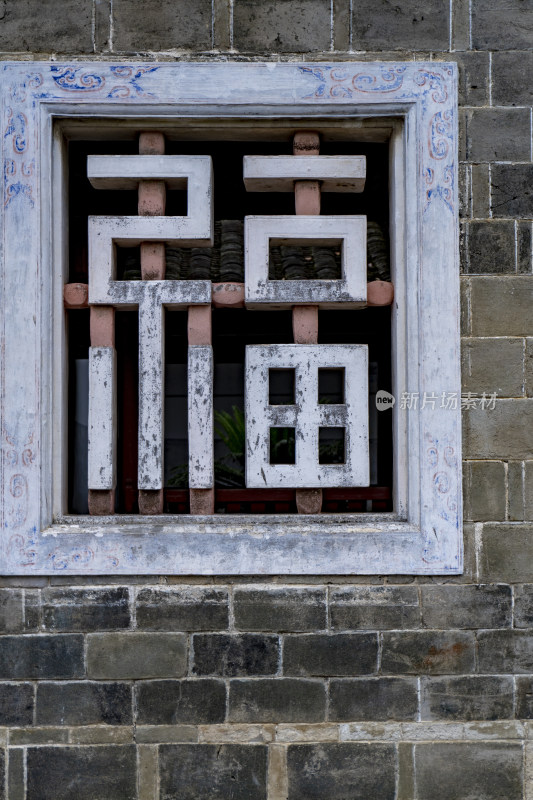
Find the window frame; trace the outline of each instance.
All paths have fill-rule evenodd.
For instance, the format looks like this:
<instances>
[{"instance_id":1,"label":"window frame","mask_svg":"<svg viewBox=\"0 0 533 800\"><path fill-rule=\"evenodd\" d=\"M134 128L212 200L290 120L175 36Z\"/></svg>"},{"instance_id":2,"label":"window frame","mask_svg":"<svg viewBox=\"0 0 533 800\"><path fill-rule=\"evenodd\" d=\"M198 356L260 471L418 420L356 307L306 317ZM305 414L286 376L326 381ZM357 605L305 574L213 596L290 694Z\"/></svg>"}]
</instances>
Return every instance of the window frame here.
<instances>
[{"instance_id":1,"label":"window frame","mask_svg":"<svg viewBox=\"0 0 533 800\"><path fill-rule=\"evenodd\" d=\"M133 574L220 575L457 574L462 572L462 540L457 157L457 68L449 63L190 63L138 64L5 62L2 67L3 163L3 221L1 245L2 327L1 411L2 451L0 510L1 574ZM394 513L375 514L178 517L65 517L66 369L62 291L67 268L66 225L67 181L65 135L87 139L105 125L165 130L177 119L192 126L202 120L221 125L284 126L293 121L317 127L348 128L371 139L370 118L379 126L390 120L390 177L391 263L395 292L393 311L393 384L398 402L403 392L419 393L417 409L394 407ZM442 392L459 398L456 409L439 407ZM421 403L425 393L436 396L435 408Z\"/></svg>"}]
</instances>

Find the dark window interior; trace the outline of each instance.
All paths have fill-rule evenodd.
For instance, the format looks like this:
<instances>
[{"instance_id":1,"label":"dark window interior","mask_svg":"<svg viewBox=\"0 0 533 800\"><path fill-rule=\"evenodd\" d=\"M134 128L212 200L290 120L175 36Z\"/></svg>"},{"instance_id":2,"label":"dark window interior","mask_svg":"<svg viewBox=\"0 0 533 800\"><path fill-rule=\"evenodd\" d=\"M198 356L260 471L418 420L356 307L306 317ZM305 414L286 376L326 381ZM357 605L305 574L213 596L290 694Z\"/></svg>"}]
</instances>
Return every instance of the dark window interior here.
<instances>
[{"instance_id":1,"label":"dark window interior","mask_svg":"<svg viewBox=\"0 0 533 800\"><path fill-rule=\"evenodd\" d=\"M245 490L244 485L244 354L246 344L292 343L291 312L213 309L213 341L215 368L215 440L216 512L221 513L279 513L296 511L294 490ZM368 343L369 349L371 488L325 490L324 511L392 511L392 427L391 412L377 412L374 397L377 390L391 391L390 342L390 308L319 311L319 343ZM251 214L294 214L294 196L290 193L246 193L242 179L243 155L291 154L291 142L167 141L167 153L212 155L214 168L215 220L240 220ZM85 174L88 154L136 154L137 141L76 141L69 144L70 217L69 222L69 282L88 282L87 251L87 219L89 215L136 215L138 192L93 190ZM187 311L166 311L166 369L165 450L166 512L188 513L187 472L187 400L186 395ZM136 514L138 329L136 311L116 311L116 340L118 372L118 478L116 511ZM85 310L68 311L69 367L69 512L87 514L87 364L89 341L89 312ZM320 151L324 154L367 155L366 190L360 194L322 194L322 214L365 214L388 235L388 145L326 141ZM319 463L343 463L347 444L344 428L320 429ZM319 402L344 403L344 370L319 370ZM270 370L269 395L271 404L294 403L294 375L291 370ZM271 459L294 459L294 429L271 429ZM139 248L120 248L117 257L118 279L139 277ZM186 214L186 192L168 191L166 214ZM295 255L318 268L334 268L331 254L303 252ZM172 266L182 255L167 252L167 277L174 277ZM295 254L276 253L277 264L288 258L294 266ZM332 274L309 275L300 273L297 277L336 277ZM191 271L190 254L186 252L187 269ZM218 278L216 264L210 278ZM271 463L293 463L286 460Z\"/></svg>"}]
</instances>

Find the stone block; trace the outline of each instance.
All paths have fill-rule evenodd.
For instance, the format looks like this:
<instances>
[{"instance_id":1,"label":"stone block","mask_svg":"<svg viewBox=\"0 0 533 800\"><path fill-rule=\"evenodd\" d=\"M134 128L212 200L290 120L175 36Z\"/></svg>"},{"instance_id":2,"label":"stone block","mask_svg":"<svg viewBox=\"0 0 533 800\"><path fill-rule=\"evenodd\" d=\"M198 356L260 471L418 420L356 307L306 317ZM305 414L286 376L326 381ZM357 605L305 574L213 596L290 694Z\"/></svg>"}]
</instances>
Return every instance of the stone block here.
<instances>
[{"instance_id":1,"label":"stone block","mask_svg":"<svg viewBox=\"0 0 533 800\"><path fill-rule=\"evenodd\" d=\"M0 50L4 52L69 53L92 53L93 49L91 22L92 10L90 5L80 3L75 0L49 0L46 6L46 13L39 14L39 24L28 25L28 20L36 20L37 7L34 0L18 0L14 2L8 2L3 5L0 32ZM73 87L64 77L64 86ZM61 75L57 75L59 84L61 87ZM64 75L68 77L68 71L66 67Z\"/></svg>"},{"instance_id":2,"label":"stone block","mask_svg":"<svg viewBox=\"0 0 533 800\"><path fill-rule=\"evenodd\" d=\"M475 108L465 110L466 160L474 162L493 161L528 161L530 157L530 141L531 135L529 110L520 108Z\"/></svg>"},{"instance_id":3,"label":"stone block","mask_svg":"<svg viewBox=\"0 0 533 800\"><path fill-rule=\"evenodd\" d=\"M489 102L489 52L456 52L454 53L445 53L440 57L445 61L456 61L459 73L459 106L486 106Z\"/></svg>"},{"instance_id":4,"label":"stone block","mask_svg":"<svg viewBox=\"0 0 533 800\"><path fill-rule=\"evenodd\" d=\"M286 53L330 50L331 25L330 10L319 0L275 0L267 5L258 3L253 0L236 0L233 13L234 25L233 41L235 49L246 52Z\"/></svg>"},{"instance_id":5,"label":"stone block","mask_svg":"<svg viewBox=\"0 0 533 800\"><path fill-rule=\"evenodd\" d=\"M522 584L514 587L514 604L513 608L514 614L514 627L519 628L528 628L533 627L533 584Z\"/></svg>"},{"instance_id":6,"label":"stone block","mask_svg":"<svg viewBox=\"0 0 533 800\"><path fill-rule=\"evenodd\" d=\"M268 675L275 674L278 668L279 654L279 637L271 635L253 634L232 635L226 634L198 634L193 637L193 673L200 675L208 675L212 674L228 677L255 675Z\"/></svg>"},{"instance_id":7,"label":"stone block","mask_svg":"<svg viewBox=\"0 0 533 800\"><path fill-rule=\"evenodd\" d=\"M533 681L531 677L518 677L516 680L516 712L515 716L519 719L533 719Z\"/></svg>"},{"instance_id":8,"label":"stone block","mask_svg":"<svg viewBox=\"0 0 533 800\"><path fill-rule=\"evenodd\" d=\"M503 581L512 583L533 582L533 526L529 524L513 523L515 524L487 524L483 526L482 539L479 563L480 575L480 580Z\"/></svg>"},{"instance_id":9,"label":"stone block","mask_svg":"<svg viewBox=\"0 0 533 800\"><path fill-rule=\"evenodd\" d=\"M417 791L416 800L463 800L477 798L485 800L523 800L523 752L521 743L495 742L465 742L457 743L440 742L433 744L415 744L415 776Z\"/></svg>"},{"instance_id":10,"label":"stone block","mask_svg":"<svg viewBox=\"0 0 533 800\"><path fill-rule=\"evenodd\" d=\"M21 749L12 749L9 753L7 784L7 797L11 800L27 800L25 781L25 752Z\"/></svg>"},{"instance_id":11,"label":"stone block","mask_svg":"<svg viewBox=\"0 0 533 800\"><path fill-rule=\"evenodd\" d=\"M272 588L235 588L234 593L234 607L235 627L240 630L283 631L297 631L320 630L326 628L326 593L324 589L314 588Z\"/></svg>"},{"instance_id":12,"label":"stone block","mask_svg":"<svg viewBox=\"0 0 533 800\"><path fill-rule=\"evenodd\" d=\"M289 787L288 800L358 800L368 800L373 797L382 800L393 800L396 796L396 751L394 745L388 744L346 743L325 743L321 744L297 744L288 746L287 758Z\"/></svg>"},{"instance_id":13,"label":"stone block","mask_svg":"<svg viewBox=\"0 0 533 800\"><path fill-rule=\"evenodd\" d=\"M428 628L446 629L485 628L503 628L512 626L512 599L510 586L500 585L423 585L421 589L422 617L423 625Z\"/></svg>"},{"instance_id":14,"label":"stone block","mask_svg":"<svg viewBox=\"0 0 533 800\"><path fill-rule=\"evenodd\" d=\"M24 631L24 616L23 593L21 589L7 589L0 589L0 633L18 633Z\"/></svg>"},{"instance_id":15,"label":"stone block","mask_svg":"<svg viewBox=\"0 0 533 800\"><path fill-rule=\"evenodd\" d=\"M382 630L420 627L420 612L417 586L340 586L330 588L330 615L331 625L334 630L364 629L371 630Z\"/></svg>"},{"instance_id":16,"label":"stone block","mask_svg":"<svg viewBox=\"0 0 533 800\"><path fill-rule=\"evenodd\" d=\"M216 744L177 744L175 745L161 745L159 749L160 791L165 800L201 800L208 797L212 800L250 800L267 800L267 747L263 745Z\"/></svg>"},{"instance_id":17,"label":"stone block","mask_svg":"<svg viewBox=\"0 0 533 800\"><path fill-rule=\"evenodd\" d=\"M83 636L75 633L65 635L40 635L6 636L0 637L0 679L16 680L21 679L65 679L82 677L84 673L83 648Z\"/></svg>"},{"instance_id":18,"label":"stone block","mask_svg":"<svg viewBox=\"0 0 533 800\"><path fill-rule=\"evenodd\" d=\"M469 216L471 212L472 218L480 218L484 219L490 217L490 191L489 164L472 164L470 168L470 175L471 211L466 211L465 216Z\"/></svg>"},{"instance_id":19,"label":"stone block","mask_svg":"<svg viewBox=\"0 0 533 800\"><path fill-rule=\"evenodd\" d=\"M464 480L464 519L469 520L481 521L486 520L504 520L506 515L506 502L505 469L503 462L499 461L476 461L472 462L464 462L463 476Z\"/></svg>"},{"instance_id":20,"label":"stone block","mask_svg":"<svg viewBox=\"0 0 533 800\"><path fill-rule=\"evenodd\" d=\"M186 638L183 634L165 633L100 633L87 635L87 671L89 677L114 679L133 678L179 677L185 674L187 669L187 653Z\"/></svg>"},{"instance_id":21,"label":"stone block","mask_svg":"<svg viewBox=\"0 0 533 800\"><path fill-rule=\"evenodd\" d=\"M382 654L381 669L383 673L446 674L473 672L475 663L473 634L459 631L418 631L416 632L391 632L382 634Z\"/></svg>"},{"instance_id":22,"label":"stone block","mask_svg":"<svg viewBox=\"0 0 533 800\"><path fill-rule=\"evenodd\" d=\"M525 341L526 346L525 355L525 392L528 397L533 396L533 338L529 337Z\"/></svg>"},{"instance_id":23,"label":"stone block","mask_svg":"<svg viewBox=\"0 0 533 800\"><path fill-rule=\"evenodd\" d=\"M526 336L531 335L531 308L533 304L533 282L530 277L525 276L501 277L481 277L471 278L471 292L472 336Z\"/></svg>"},{"instance_id":24,"label":"stone block","mask_svg":"<svg viewBox=\"0 0 533 800\"><path fill-rule=\"evenodd\" d=\"M184 585L161 588L141 588L138 592L136 600L136 619L138 628L152 630L182 631L223 630L228 627L228 590L209 587L196 587Z\"/></svg>"},{"instance_id":25,"label":"stone block","mask_svg":"<svg viewBox=\"0 0 533 800\"><path fill-rule=\"evenodd\" d=\"M488 338L463 338L462 343L462 392L484 393L491 394L495 392L498 396L516 397L523 393L524 360L523 353L524 347L522 339L514 338L492 337Z\"/></svg>"},{"instance_id":26,"label":"stone block","mask_svg":"<svg viewBox=\"0 0 533 800\"><path fill-rule=\"evenodd\" d=\"M524 518L527 520L533 520L533 461L526 461L524 464Z\"/></svg>"},{"instance_id":27,"label":"stone block","mask_svg":"<svg viewBox=\"0 0 533 800\"><path fill-rule=\"evenodd\" d=\"M519 75L529 74L533 73L533 53L530 49L531 42L526 50L515 52L493 52L492 57L492 102L496 105L529 106L533 105L533 88L530 82L518 79Z\"/></svg>"},{"instance_id":28,"label":"stone block","mask_svg":"<svg viewBox=\"0 0 533 800\"><path fill-rule=\"evenodd\" d=\"M533 672L533 633L521 630L499 630L494 631L480 631L477 636L478 642L478 667L480 673L508 673L521 674Z\"/></svg>"},{"instance_id":29,"label":"stone block","mask_svg":"<svg viewBox=\"0 0 533 800\"><path fill-rule=\"evenodd\" d=\"M416 720L418 712L417 678L380 677L371 678L332 680L330 684L329 720L337 722L360 721Z\"/></svg>"},{"instance_id":30,"label":"stone block","mask_svg":"<svg viewBox=\"0 0 533 800\"><path fill-rule=\"evenodd\" d=\"M352 15L353 37L353 49L377 51L382 49L395 50L447 50L449 43L449 17L441 3L425 3L420 0L408 0L400 5L392 5L385 0L374 2L370 0L363 0L354 5Z\"/></svg>"},{"instance_id":31,"label":"stone block","mask_svg":"<svg viewBox=\"0 0 533 800\"><path fill-rule=\"evenodd\" d=\"M530 4L521 0L502 0L496 4L490 0L472 0L472 47L477 50L529 50L531 46L531 37L533 29L533 9Z\"/></svg>"},{"instance_id":32,"label":"stone block","mask_svg":"<svg viewBox=\"0 0 533 800\"><path fill-rule=\"evenodd\" d=\"M144 681L136 684L137 723L147 725L208 724L218 723L224 721L226 708L226 689L223 680L207 679L197 679L195 680L169 681Z\"/></svg>"},{"instance_id":33,"label":"stone block","mask_svg":"<svg viewBox=\"0 0 533 800\"><path fill-rule=\"evenodd\" d=\"M533 164L494 164L491 169L491 209L493 217L526 218L533 218Z\"/></svg>"},{"instance_id":34,"label":"stone block","mask_svg":"<svg viewBox=\"0 0 533 800\"><path fill-rule=\"evenodd\" d=\"M326 695L325 686L322 681L289 678L277 679L234 680L230 681L229 706L229 722L270 722L274 723L293 722L321 722L325 721L326 705Z\"/></svg>"},{"instance_id":35,"label":"stone block","mask_svg":"<svg viewBox=\"0 0 533 800\"><path fill-rule=\"evenodd\" d=\"M211 46L211 0L195 0L194 9L184 0L158 0L150 6L150 14L146 14L146 7L141 0L116 0L113 4L113 46L115 51L129 53L138 52L171 50L187 48L193 50L209 50ZM143 25L138 24L142 18Z\"/></svg>"},{"instance_id":36,"label":"stone block","mask_svg":"<svg viewBox=\"0 0 533 800\"><path fill-rule=\"evenodd\" d=\"M54 747L47 746L29 748L27 752L27 800L101 800L137 800L136 750L134 745L118 746Z\"/></svg>"},{"instance_id":37,"label":"stone block","mask_svg":"<svg viewBox=\"0 0 533 800\"><path fill-rule=\"evenodd\" d=\"M434 678L422 678L421 689L421 719L426 720L486 720L507 719L513 717L513 679L509 677L481 676L462 676L458 677Z\"/></svg>"},{"instance_id":38,"label":"stone block","mask_svg":"<svg viewBox=\"0 0 533 800\"><path fill-rule=\"evenodd\" d=\"M283 671L285 675L300 676L345 676L375 673L377 671L378 639L376 633L346 634L341 633L332 635L302 635L285 637L283 648Z\"/></svg>"},{"instance_id":39,"label":"stone block","mask_svg":"<svg viewBox=\"0 0 533 800\"><path fill-rule=\"evenodd\" d=\"M27 589L24 594L24 630L28 632L39 632L42 627L41 619L42 613L41 595L39 591Z\"/></svg>"},{"instance_id":40,"label":"stone block","mask_svg":"<svg viewBox=\"0 0 533 800\"><path fill-rule=\"evenodd\" d=\"M467 274L491 274L512 273L516 272L515 251L515 237L514 222L502 220L498 221L473 221L467 224Z\"/></svg>"},{"instance_id":41,"label":"stone block","mask_svg":"<svg viewBox=\"0 0 533 800\"><path fill-rule=\"evenodd\" d=\"M508 474L507 478L508 490L508 519L512 521L521 521L526 519L525 513L525 485L525 464L521 461L508 461Z\"/></svg>"},{"instance_id":42,"label":"stone block","mask_svg":"<svg viewBox=\"0 0 533 800\"><path fill-rule=\"evenodd\" d=\"M494 409L490 408L483 409L478 405L474 408L466 409L463 415L463 429L464 453L467 458L480 459L525 459L531 456L533 449L533 399L504 399L496 400Z\"/></svg>"},{"instance_id":43,"label":"stone block","mask_svg":"<svg viewBox=\"0 0 533 800\"><path fill-rule=\"evenodd\" d=\"M32 684L28 683L0 683L0 726L15 726L20 727L33 725L34 693L34 688Z\"/></svg>"},{"instance_id":44,"label":"stone block","mask_svg":"<svg viewBox=\"0 0 533 800\"><path fill-rule=\"evenodd\" d=\"M528 220L524 221L518 221L517 228L517 272L523 274L531 274L533 271L533 223Z\"/></svg>"},{"instance_id":45,"label":"stone block","mask_svg":"<svg viewBox=\"0 0 533 800\"><path fill-rule=\"evenodd\" d=\"M88 682L42 683L37 685L36 716L38 725L127 725L132 723L132 694L131 685L120 683Z\"/></svg>"},{"instance_id":46,"label":"stone block","mask_svg":"<svg viewBox=\"0 0 533 800\"><path fill-rule=\"evenodd\" d=\"M42 590L43 620L46 629L56 631L75 631L86 632L128 628L130 624L129 591L127 587L99 588L75 588L52 587Z\"/></svg>"}]
</instances>

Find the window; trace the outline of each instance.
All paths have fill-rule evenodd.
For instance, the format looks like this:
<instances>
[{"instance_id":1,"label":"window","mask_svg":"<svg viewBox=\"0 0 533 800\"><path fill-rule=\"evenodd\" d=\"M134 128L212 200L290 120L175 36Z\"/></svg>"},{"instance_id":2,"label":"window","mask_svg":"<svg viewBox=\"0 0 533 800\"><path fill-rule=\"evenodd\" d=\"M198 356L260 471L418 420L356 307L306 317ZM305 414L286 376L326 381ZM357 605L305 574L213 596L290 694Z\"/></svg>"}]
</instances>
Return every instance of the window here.
<instances>
[{"instance_id":1,"label":"window","mask_svg":"<svg viewBox=\"0 0 533 800\"><path fill-rule=\"evenodd\" d=\"M6 573L102 573L249 574L436 573L461 571L458 315L455 67L444 64L368 64L322 65L272 64L58 65L5 64L4 165L3 334L6 357L2 374L4 470L2 505ZM282 506L256 516L228 506L207 518L178 513L149 516L120 514L103 517L67 513L78 503L72 457L77 433L75 414L68 423L69 374L83 381L81 364L87 325L76 311L66 333L61 291L79 267L71 261L68 278L68 237L75 238L75 222L68 223L68 150L103 141L131 142L140 129L162 131L170 141L185 142L287 142L288 130L319 130L325 141L386 149L390 189L381 200L389 212L395 302L391 319L390 387L396 399L388 452L392 454L392 512L285 514ZM249 487L270 489L298 483L299 447L307 446L310 469L299 485L310 492L334 474L333 487L371 484L368 453L373 443L366 426L368 351L362 343L335 339L335 312L324 310L331 318L321 345L258 340L248 351L247 382L255 387L248 395L248 426L261 445L248 456ZM307 241L315 248L325 244L319 222L296 216L285 231L283 219L271 214L247 225L248 247L255 250L245 299L250 307L286 305L299 287L307 304L310 281L276 278L281 249ZM349 251L360 253L340 224L325 240L340 256L326 263L323 302L364 303L364 285L349 284L360 272L341 266ZM130 288L113 298L98 277L111 267L113 234L105 219L91 223L91 240L104 266L90 281L91 302L120 305ZM90 462L94 492L109 493L109 474L121 459L106 460L118 431L112 417L101 416L92 452L102 452ZM188 181L188 203L198 202L197 229L182 233L200 246L208 243L209 211L198 185L205 187L210 163L199 153ZM112 351L106 343L91 355L93 384L112 407ZM160 488L153 475L163 469L160 454L147 447L138 485L149 503ZM213 369L209 345L195 344L195 367L187 373L202 391ZM123 223L123 244L154 239L153 226L140 219ZM201 307L211 303L211 286L200 256L196 261L195 301ZM182 281L168 281L163 304L180 307L191 304ZM259 155L250 154L244 173L249 182L271 180ZM162 396L139 413L150 431L160 425ZM221 310L213 341L229 341L233 311ZM189 473L189 485L201 494L213 483L204 462L196 478ZM136 335L131 319L116 326L118 350ZM213 440L208 425L200 424L195 435L202 458ZM183 325L178 312L166 329L178 353ZM115 267L125 275L135 269L131 254L121 253ZM148 346L140 369L158 369ZM183 385L184 359L175 363L175 386ZM97 159L103 180L122 178ZM290 395L305 399L305 413L295 414ZM157 238L178 245L160 220ZM123 396L136 380L132 374L120 378ZM235 330L230 347L242 348L243 330ZM128 438L124 417L119 426L120 447ZM8 303L5 298L19 297L24 286L24 304ZM270 319L285 312L274 310L255 314ZM101 323L104 338L110 315L103 311ZM233 391L228 381L219 394ZM161 327L157 347L163 347Z\"/></svg>"}]
</instances>

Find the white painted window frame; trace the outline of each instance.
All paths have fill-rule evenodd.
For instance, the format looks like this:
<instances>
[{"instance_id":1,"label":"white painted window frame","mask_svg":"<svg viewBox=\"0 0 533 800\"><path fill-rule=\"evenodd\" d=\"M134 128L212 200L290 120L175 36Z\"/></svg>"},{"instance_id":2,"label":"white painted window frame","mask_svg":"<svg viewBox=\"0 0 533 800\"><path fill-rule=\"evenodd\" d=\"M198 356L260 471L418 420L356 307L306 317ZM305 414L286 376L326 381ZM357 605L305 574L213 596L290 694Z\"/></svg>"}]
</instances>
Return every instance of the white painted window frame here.
<instances>
[{"instance_id":1,"label":"white painted window frame","mask_svg":"<svg viewBox=\"0 0 533 800\"><path fill-rule=\"evenodd\" d=\"M453 574L462 572L457 155L457 78L455 65L435 62L315 64L279 63L190 63L138 64L5 62L1 66L3 164L0 309L1 321L1 430L0 519L1 573L14 575L63 574ZM62 288L66 278L66 162L62 119L82 139L97 118L105 125L168 129L177 121L208 120L211 128L238 120L266 128L278 126L350 129L354 139L369 139L369 119L393 130L390 147L392 267L395 295L393 314L393 383L398 401L403 392L418 393L418 408L394 407L394 514L380 514L178 517L124 517L100 518L65 516L66 428L65 338ZM458 397L456 409L440 407L441 395Z\"/></svg>"}]
</instances>

